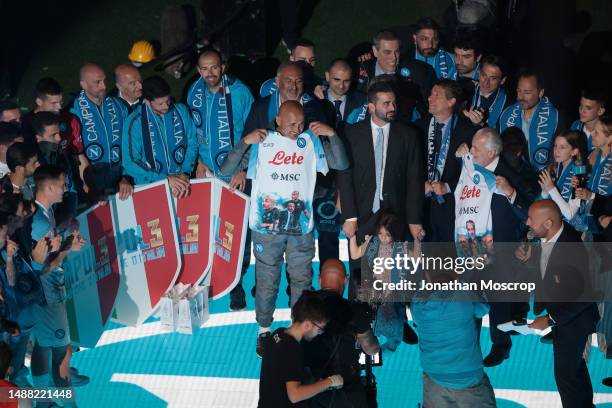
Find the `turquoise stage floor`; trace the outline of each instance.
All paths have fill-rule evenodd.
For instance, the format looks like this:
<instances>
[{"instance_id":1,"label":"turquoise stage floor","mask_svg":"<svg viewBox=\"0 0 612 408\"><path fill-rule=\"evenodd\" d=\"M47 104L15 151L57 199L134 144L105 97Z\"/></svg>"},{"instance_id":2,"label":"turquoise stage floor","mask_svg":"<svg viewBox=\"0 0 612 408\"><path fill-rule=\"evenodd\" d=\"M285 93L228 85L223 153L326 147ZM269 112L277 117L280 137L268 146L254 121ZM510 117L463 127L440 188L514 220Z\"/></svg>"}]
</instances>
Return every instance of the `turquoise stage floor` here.
<instances>
[{"instance_id":1,"label":"turquoise stage floor","mask_svg":"<svg viewBox=\"0 0 612 408\"><path fill-rule=\"evenodd\" d=\"M168 334L161 333L156 319L151 319L140 328L127 328L112 323L96 348L82 351L74 355L73 364L81 373L91 376L91 383L76 390L78 407L103 407L107 408L132 407L154 408L161 407L180 407L249 408L257 406L257 385L261 361L255 355L255 340L257 332L254 316L254 300L248 295L248 311L228 313L229 297L210 303L211 318L205 327L194 335ZM499 408L523 407L561 407L553 376L552 346L541 344L537 336L513 336L514 345L509 359L500 366L486 370L496 391ZM417 346L402 344L395 353L385 353L383 367L374 369L378 384L378 401L381 408L417 407L421 394L421 373ZM612 407L612 389L601 386L601 378L612 375L612 364L593 346L588 364L598 407ZM289 309L279 309L274 326L288 325ZM276 307L287 308L284 276ZM487 326L481 336L484 353L488 352L490 345ZM253 265L245 277L245 287L248 293L253 284Z\"/></svg>"}]
</instances>

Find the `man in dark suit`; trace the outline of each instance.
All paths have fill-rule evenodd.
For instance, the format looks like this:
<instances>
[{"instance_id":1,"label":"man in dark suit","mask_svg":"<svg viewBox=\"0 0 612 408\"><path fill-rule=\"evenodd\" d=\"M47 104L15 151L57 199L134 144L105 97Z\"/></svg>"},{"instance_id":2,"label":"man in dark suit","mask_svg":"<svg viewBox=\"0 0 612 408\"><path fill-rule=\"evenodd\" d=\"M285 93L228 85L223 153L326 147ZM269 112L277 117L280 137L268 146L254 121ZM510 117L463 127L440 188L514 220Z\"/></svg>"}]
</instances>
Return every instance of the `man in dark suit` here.
<instances>
[{"instance_id":1,"label":"man in dark suit","mask_svg":"<svg viewBox=\"0 0 612 408\"><path fill-rule=\"evenodd\" d=\"M406 58L400 59L400 41L396 34L386 29L376 34L373 40L372 50L374 58L361 63L357 77L357 86L360 91L365 92L373 79L382 75L389 75L393 77L398 108L396 117L406 123L412 120L415 107L420 111L425 112L425 102L436 79L434 69L424 62Z\"/></svg>"},{"instance_id":2,"label":"man in dark suit","mask_svg":"<svg viewBox=\"0 0 612 408\"><path fill-rule=\"evenodd\" d=\"M476 132L472 140L471 150L466 144L461 145L457 151L457 156L462 156L469 151L473 156L473 162L496 174L496 186L499 192L493 195L491 202L491 214L493 230L493 242L499 245L495 245L494 262L484 271L488 278L501 282L512 281L518 281L517 268L512 268L516 263L514 256L514 248L509 247L508 243L520 241L521 223L525 220L521 215L526 213L530 203L528 196L518 174L510 167L500 155L503 145L500 135L495 128L484 128ZM490 307L490 335L493 345L490 353L484 360L484 365L488 367L499 365L509 356L509 352L512 345L510 335L497 329L497 325L516 319L524 318L528 310L528 306L525 302L513 303L503 301L503 293L492 293L487 293Z\"/></svg>"},{"instance_id":3,"label":"man in dark suit","mask_svg":"<svg viewBox=\"0 0 612 408\"><path fill-rule=\"evenodd\" d=\"M363 241L364 235L373 233L365 228L372 222L378 210L388 209L396 213L403 222L409 225L411 234L414 239L422 239L424 235L421 223L423 197L422 186L424 179L421 150L417 129L394 121L396 113L395 95L392 86L386 82L380 82L372 85L368 91L368 107L370 119L345 128L346 145L352 168L338 173L338 182L342 212L345 219L343 230L348 238L358 233L358 241ZM359 276L351 275L352 284L359 283Z\"/></svg>"},{"instance_id":4,"label":"man in dark suit","mask_svg":"<svg viewBox=\"0 0 612 408\"><path fill-rule=\"evenodd\" d=\"M325 78L328 83L327 89L322 89L315 91L315 95L320 99L329 103L335 114L335 124L337 130L343 124L350 120L350 123L355 123L359 120L363 120L367 114L367 102L365 93L352 88L352 68L346 59L339 58L333 60L325 74Z\"/></svg>"},{"instance_id":5,"label":"man in dark suit","mask_svg":"<svg viewBox=\"0 0 612 408\"><path fill-rule=\"evenodd\" d=\"M472 123L459 112L463 103L463 95L461 87L455 81L448 79L440 79L435 84L428 99L430 116L421 119L415 123L427 136L423 145L425 149L426 177L424 184L424 192L427 197L425 208L425 222L428 242L454 242L455 203L453 194L461 172L461 160L456 157L455 153L460 145L465 144L469 145L473 136L477 129Z\"/></svg>"},{"instance_id":6,"label":"man in dark suit","mask_svg":"<svg viewBox=\"0 0 612 408\"><path fill-rule=\"evenodd\" d=\"M532 258L542 282L536 288L534 313L537 314L547 313L536 318L529 327L542 330L552 325L555 380L560 394L563 407L593 407L593 391L586 363L583 358L584 349L589 335L596 331L596 324L600 317L596 304L593 300L591 284L588 273L589 257L579 235L571 226L563 223L560 210L552 200L540 200L531 205L529 209L527 223L534 236L541 239L541 249L534 251L529 247L520 246L516 252L516 257L524 262Z\"/></svg>"}]
</instances>

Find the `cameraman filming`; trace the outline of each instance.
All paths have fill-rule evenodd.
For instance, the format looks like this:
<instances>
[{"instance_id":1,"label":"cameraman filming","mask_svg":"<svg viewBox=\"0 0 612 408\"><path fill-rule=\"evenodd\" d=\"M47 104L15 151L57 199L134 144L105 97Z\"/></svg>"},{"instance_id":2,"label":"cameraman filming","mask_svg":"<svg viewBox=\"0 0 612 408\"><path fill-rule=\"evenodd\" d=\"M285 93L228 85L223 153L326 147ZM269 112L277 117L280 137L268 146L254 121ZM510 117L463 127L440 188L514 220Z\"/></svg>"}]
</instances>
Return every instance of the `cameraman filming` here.
<instances>
[{"instance_id":1,"label":"cameraman filming","mask_svg":"<svg viewBox=\"0 0 612 408\"><path fill-rule=\"evenodd\" d=\"M371 322L374 315L369 305L355 301L346 300L342 296L348 281L344 264L339 259L329 259L321 267L319 279L319 284L322 290L319 292L325 301L330 319L324 333L309 343L303 343L305 360L305 364L310 370L313 378L324 378L332 374L340 373L344 381L343 388L324 392L318 395L310 401L310 407L331 407L336 408L347 407L376 407L375 385L372 377L364 381L361 377L361 367L359 357L362 351L369 356L375 356L380 350L379 343L371 328ZM369 389L365 384L371 384Z\"/></svg>"}]
</instances>

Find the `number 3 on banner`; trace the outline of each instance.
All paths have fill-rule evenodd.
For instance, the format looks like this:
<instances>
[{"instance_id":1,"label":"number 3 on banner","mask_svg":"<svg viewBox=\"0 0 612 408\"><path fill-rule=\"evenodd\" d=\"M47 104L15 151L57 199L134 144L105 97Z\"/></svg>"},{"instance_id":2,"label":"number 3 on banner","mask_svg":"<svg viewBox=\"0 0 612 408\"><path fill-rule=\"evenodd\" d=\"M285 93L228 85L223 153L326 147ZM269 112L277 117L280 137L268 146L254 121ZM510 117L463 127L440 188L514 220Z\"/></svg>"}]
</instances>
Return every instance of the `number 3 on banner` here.
<instances>
[{"instance_id":1,"label":"number 3 on banner","mask_svg":"<svg viewBox=\"0 0 612 408\"><path fill-rule=\"evenodd\" d=\"M199 236L199 227L198 223L199 215L191 215L186 217L187 224L188 230L185 237L185 242L198 242Z\"/></svg>"},{"instance_id":2,"label":"number 3 on banner","mask_svg":"<svg viewBox=\"0 0 612 408\"><path fill-rule=\"evenodd\" d=\"M234 229L234 225L226 221L225 224L225 238L223 238L222 242L222 246L229 251L231 251L232 247L233 233Z\"/></svg>"},{"instance_id":3,"label":"number 3 on banner","mask_svg":"<svg viewBox=\"0 0 612 408\"><path fill-rule=\"evenodd\" d=\"M150 243L152 248L160 246L164 245L163 244L163 240L161 228L159 226L159 219L155 219L148 222L147 221L147 225L150 229L150 232L154 237L150 239Z\"/></svg>"}]
</instances>

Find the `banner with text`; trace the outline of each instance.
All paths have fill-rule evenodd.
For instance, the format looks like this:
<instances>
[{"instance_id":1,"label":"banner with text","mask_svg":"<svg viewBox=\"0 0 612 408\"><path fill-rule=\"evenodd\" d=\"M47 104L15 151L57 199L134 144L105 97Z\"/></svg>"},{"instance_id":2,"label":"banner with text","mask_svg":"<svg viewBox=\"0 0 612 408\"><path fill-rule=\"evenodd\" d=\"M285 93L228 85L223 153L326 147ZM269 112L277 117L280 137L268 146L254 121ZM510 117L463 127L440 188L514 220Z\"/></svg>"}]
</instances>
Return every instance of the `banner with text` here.
<instances>
[{"instance_id":1,"label":"banner with text","mask_svg":"<svg viewBox=\"0 0 612 408\"><path fill-rule=\"evenodd\" d=\"M179 233L179 242L182 259L182 267L177 282L196 285L203 281L211 269L213 258L212 244L213 240L213 198L215 187L215 179L203 179L191 180L191 193L187 198L174 199Z\"/></svg>"},{"instance_id":2,"label":"banner with text","mask_svg":"<svg viewBox=\"0 0 612 408\"><path fill-rule=\"evenodd\" d=\"M71 252L64 261L65 280L68 296L66 304L71 339L74 344L89 348L94 347L104 331L104 327L110 317L118 291L120 280L120 267L117 255L115 234L113 224L112 209L110 205L92 207L77 217L78 226L80 232L87 243L79 252Z\"/></svg>"},{"instance_id":3,"label":"banner with text","mask_svg":"<svg viewBox=\"0 0 612 408\"><path fill-rule=\"evenodd\" d=\"M231 191L229 185L215 178L215 188L214 239L214 250L212 271L207 282L210 287L209 296L214 299L218 299L231 291L238 282L240 278L244 250L248 225L249 203L249 197L237 191Z\"/></svg>"},{"instance_id":4,"label":"banner with text","mask_svg":"<svg viewBox=\"0 0 612 408\"><path fill-rule=\"evenodd\" d=\"M178 242L178 234L171 193L167 181L165 180L150 184L136 187L133 195L125 201L120 201L116 195L110 200L115 212L114 227L118 242L118 254L121 264L121 282L115 306L114 320L130 326L140 325L149 317L157 307L161 298L176 282L181 268L181 259Z\"/></svg>"}]
</instances>

